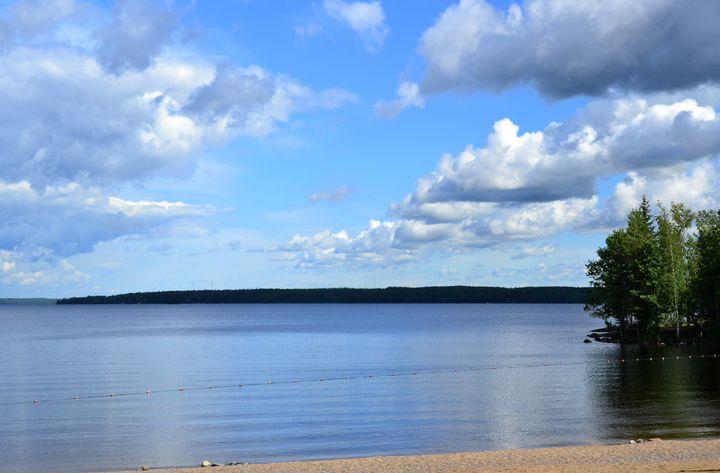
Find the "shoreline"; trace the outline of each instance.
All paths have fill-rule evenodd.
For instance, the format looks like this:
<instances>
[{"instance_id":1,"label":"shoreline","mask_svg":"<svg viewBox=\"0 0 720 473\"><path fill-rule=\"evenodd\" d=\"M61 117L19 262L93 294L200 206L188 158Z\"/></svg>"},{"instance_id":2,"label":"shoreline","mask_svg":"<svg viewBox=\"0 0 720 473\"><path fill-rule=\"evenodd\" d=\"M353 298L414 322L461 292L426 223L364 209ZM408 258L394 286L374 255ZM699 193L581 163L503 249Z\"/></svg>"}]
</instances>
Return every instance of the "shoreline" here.
<instances>
[{"instance_id":1,"label":"shoreline","mask_svg":"<svg viewBox=\"0 0 720 473\"><path fill-rule=\"evenodd\" d=\"M392 473L429 472L437 473L544 472L568 473L573 472L593 473L608 472L678 472L685 471L720 472L720 439L692 440L661 440L657 439L638 444L597 445L488 451L404 456L382 456L346 459L298 461L207 467L193 467L171 468L154 468L150 465L150 471L161 473L275 473L286 472L309 473L360 473L380 471ZM129 473L141 469L139 464L137 469L115 473Z\"/></svg>"}]
</instances>

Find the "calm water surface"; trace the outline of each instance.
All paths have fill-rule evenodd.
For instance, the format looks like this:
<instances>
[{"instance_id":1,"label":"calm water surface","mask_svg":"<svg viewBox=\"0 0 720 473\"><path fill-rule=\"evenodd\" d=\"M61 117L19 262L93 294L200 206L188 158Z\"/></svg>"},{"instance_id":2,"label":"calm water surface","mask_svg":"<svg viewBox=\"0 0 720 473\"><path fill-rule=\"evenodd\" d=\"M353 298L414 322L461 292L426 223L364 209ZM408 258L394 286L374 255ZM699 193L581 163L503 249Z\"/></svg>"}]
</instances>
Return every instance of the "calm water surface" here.
<instances>
[{"instance_id":1,"label":"calm water surface","mask_svg":"<svg viewBox=\"0 0 720 473\"><path fill-rule=\"evenodd\" d=\"M217 462L243 461L256 462L343 457L429 453L622 441L639 437L700 437L720 434L720 358L621 363L621 358L699 353L670 348L624 352L616 345L580 343L589 330L602 325L586 316L579 305L507 305L241 305L0 307L0 470L8 473L89 471L136 468L144 463L154 466L193 465L208 457ZM347 376L353 379L283 384L279 382ZM139 395L92 398L112 393L144 393ZM389 374L414 372L418 375L382 377ZM469 368L494 368L474 371L455 371ZM232 388L206 389L229 384Z\"/></svg>"}]
</instances>

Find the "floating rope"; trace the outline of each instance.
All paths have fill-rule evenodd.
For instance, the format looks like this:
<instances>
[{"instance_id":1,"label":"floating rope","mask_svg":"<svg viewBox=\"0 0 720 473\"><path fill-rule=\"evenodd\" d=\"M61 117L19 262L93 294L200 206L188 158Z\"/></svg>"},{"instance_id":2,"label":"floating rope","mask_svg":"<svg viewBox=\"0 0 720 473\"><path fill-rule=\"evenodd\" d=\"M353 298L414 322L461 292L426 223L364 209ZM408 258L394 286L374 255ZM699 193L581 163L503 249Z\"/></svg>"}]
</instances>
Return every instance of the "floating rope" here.
<instances>
[{"instance_id":1,"label":"floating rope","mask_svg":"<svg viewBox=\"0 0 720 473\"><path fill-rule=\"evenodd\" d=\"M177 392L231 389L272 385L300 384L368 379L400 377L467 372L477 372L510 369L514 369L569 366L587 364L586 360L572 362L538 363L459 368L430 369L380 374L350 375L342 376L284 380L276 381L270 380L236 384L213 385L198 387L181 387L169 389L153 390L148 389L143 391L91 395L38 399L31 400L32 404L55 402L74 401L109 398L136 396ZM718 354L691 355L659 357L607 359L607 363L614 362L624 364L641 362L701 359L718 359ZM4 406L28 404L28 401L16 401L12 402L0 402L0 406Z\"/></svg>"}]
</instances>

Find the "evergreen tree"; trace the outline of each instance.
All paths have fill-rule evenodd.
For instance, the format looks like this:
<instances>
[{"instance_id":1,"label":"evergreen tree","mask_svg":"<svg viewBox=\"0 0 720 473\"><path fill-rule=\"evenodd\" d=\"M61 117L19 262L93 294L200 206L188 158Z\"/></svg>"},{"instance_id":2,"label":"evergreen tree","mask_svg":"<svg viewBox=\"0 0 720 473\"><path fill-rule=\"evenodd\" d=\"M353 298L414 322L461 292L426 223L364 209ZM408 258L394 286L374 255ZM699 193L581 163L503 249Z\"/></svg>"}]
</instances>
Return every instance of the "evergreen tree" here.
<instances>
[{"instance_id":1,"label":"evergreen tree","mask_svg":"<svg viewBox=\"0 0 720 473\"><path fill-rule=\"evenodd\" d=\"M658 297L660 266L659 248L653 227L653 221L648 200L644 196L640 207L631 211L628 218L627 231L628 239L629 263L631 303L631 310L641 338L647 337L651 331L659 325L661 312Z\"/></svg>"},{"instance_id":2,"label":"evergreen tree","mask_svg":"<svg viewBox=\"0 0 720 473\"><path fill-rule=\"evenodd\" d=\"M644 196L640 206L629 213L626 228L615 230L606 240L606 246L598 249L598 260L587 263L587 273L590 279L591 291L586 308L593 316L603 318L608 324L613 320L617 323L622 341L630 333L646 340L654 337L657 329L673 327L678 338L681 326L700 328L700 336L709 335L717 340L720 335L720 211L702 211L696 215L683 204L673 202L668 210L658 202L659 215L653 219L648 201ZM694 219L697 223L697 237L690 234Z\"/></svg>"},{"instance_id":3,"label":"evergreen tree","mask_svg":"<svg viewBox=\"0 0 720 473\"><path fill-rule=\"evenodd\" d=\"M697 272L693 281L693 287L697 303L698 314L701 322L709 323L712 329L716 333L720 332L720 212L700 211L697 217L697 223L698 233L696 246L697 256Z\"/></svg>"}]
</instances>

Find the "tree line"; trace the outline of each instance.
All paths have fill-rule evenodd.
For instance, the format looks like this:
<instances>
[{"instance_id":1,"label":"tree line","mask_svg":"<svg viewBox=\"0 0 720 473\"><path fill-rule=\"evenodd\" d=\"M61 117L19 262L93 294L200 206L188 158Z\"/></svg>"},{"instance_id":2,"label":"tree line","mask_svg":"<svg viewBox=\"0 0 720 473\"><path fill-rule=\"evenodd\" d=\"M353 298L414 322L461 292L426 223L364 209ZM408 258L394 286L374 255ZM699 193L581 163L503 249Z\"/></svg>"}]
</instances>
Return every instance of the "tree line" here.
<instances>
[{"instance_id":1,"label":"tree line","mask_svg":"<svg viewBox=\"0 0 720 473\"><path fill-rule=\"evenodd\" d=\"M629 213L626 226L612 231L605 241L605 246L598 249L597 259L588 263L586 267L592 288L585 308L591 315L605 320L607 324L617 330L617 338L622 342L641 341L676 341L717 342L720 338L720 211L693 211L681 203L672 203L669 208L657 203L658 210L654 215L647 199L644 195L641 204Z\"/></svg>"},{"instance_id":2,"label":"tree line","mask_svg":"<svg viewBox=\"0 0 720 473\"><path fill-rule=\"evenodd\" d=\"M294 289L252 289L143 292L104 296L92 296L63 299L58 300L57 304L173 304L196 303L576 303L581 304L586 302L589 288L565 287L529 287L513 288L466 286L434 286L430 287L346 288Z\"/></svg>"}]
</instances>

